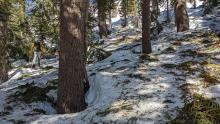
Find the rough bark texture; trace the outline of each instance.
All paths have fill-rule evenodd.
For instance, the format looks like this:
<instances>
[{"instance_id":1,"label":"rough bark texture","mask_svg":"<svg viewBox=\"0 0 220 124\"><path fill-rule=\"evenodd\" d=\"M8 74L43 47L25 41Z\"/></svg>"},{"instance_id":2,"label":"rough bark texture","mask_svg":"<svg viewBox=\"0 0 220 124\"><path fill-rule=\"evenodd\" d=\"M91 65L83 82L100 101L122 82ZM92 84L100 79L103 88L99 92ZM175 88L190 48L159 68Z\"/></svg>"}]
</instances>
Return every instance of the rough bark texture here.
<instances>
[{"instance_id":1,"label":"rough bark texture","mask_svg":"<svg viewBox=\"0 0 220 124\"><path fill-rule=\"evenodd\" d=\"M148 54L152 52L151 46L150 35L150 24L151 20L150 19L150 0L142 0L142 49L144 54Z\"/></svg>"},{"instance_id":2,"label":"rough bark texture","mask_svg":"<svg viewBox=\"0 0 220 124\"><path fill-rule=\"evenodd\" d=\"M60 45L59 75L58 96L58 113L62 114L65 113L70 113L82 111L86 108L85 97L84 99L85 86L84 88L85 82L86 73L85 64L85 49L86 31L87 11L87 7L88 3L87 0L62 0L60 8L60 27L61 25L60 34L60 40L61 38Z\"/></svg>"},{"instance_id":3,"label":"rough bark texture","mask_svg":"<svg viewBox=\"0 0 220 124\"><path fill-rule=\"evenodd\" d=\"M0 33L0 38L1 36L0 41L0 84L1 84L6 81L8 80L8 69L7 54L7 49L6 45L7 45L6 41L4 37L7 35L5 31L7 29L3 27L2 26L0 23L0 30L1 28ZM5 36L2 36L3 35Z\"/></svg>"},{"instance_id":4,"label":"rough bark texture","mask_svg":"<svg viewBox=\"0 0 220 124\"><path fill-rule=\"evenodd\" d=\"M84 39L85 37L84 42L84 51L85 55L84 60L86 66L87 59L86 54L87 56L87 52L88 40L88 21L87 23L88 17L88 13L89 15L88 10L89 10L90 4L87 2L85 6L86 6L85 9L86 9L86 13L84 23L84 28L86 29L84 29L86 33L85 32L85 36ZM84 86L84 93L86 93L89 89L90 87L87 73L86 68L84 68L85 74L84 81L85 79Z\"/></svg>"},{"instance_id":5,"label":"rough bark texture","mask_svg":"<svg viewBox=\"0 0 220 124\"><path fill-rule=\"evenodd\" d=\"M101 39L104 37L102 36L107 37L108 33L108 28L106 27L108 27L106 23L106 18L107 18L106 14L105 7L102 6L106 4L102 2L106 2L103 0L99 0L97 1L98 9L98 19L99 33Z\"/></svg>"},{"instance_id":6,"label":"rough bark texture","mask_svg":"<svg viewBox=\"0 0 220 124\"><path fill-rule=\"evenodd\" d=\"M8 58L7 56L8 52L7 54L8 50L7 49L8 33L7 29L8 15L5 13L4 12L0 18L0 84L1 84L6 81L8 80L8 63L7 58ZM2 6L4 5L0 5L0 7L4 7L8 5Z\"/></svg>"},{"instance_id":7,"label":"rough bark texture","mask_svg":"<svg viewBox=\"0 0 220 124\"><path fill-rule=\"evenodd\" d=\"M181 32L185 31L189 29L189 21L188 14L186 8L186 4L185 0L177 0L175 4L175 15L177 28L177 32Z\"/></svg>"}]
</instances>

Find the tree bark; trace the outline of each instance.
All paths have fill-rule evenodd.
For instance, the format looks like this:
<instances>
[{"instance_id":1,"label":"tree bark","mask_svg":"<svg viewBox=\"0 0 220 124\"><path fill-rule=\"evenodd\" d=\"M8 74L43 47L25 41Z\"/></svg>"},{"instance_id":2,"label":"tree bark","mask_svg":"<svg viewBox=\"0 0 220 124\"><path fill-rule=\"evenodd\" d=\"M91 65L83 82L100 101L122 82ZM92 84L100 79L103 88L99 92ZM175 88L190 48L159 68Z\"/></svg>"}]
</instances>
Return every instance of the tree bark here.
<instances>
[{"instance_id":1,"label":"tree bark","mask_svg":"<svg viewBox=\"0 0 220 124\"><path fill-rule=\"evenodd\" d=\"M169 23L171 21L170 18L170 4L169 0L167 0L167 22Z\"/></svg>"},{"instance_id":2,"label":"tree bark","mask_svg":"<svg viewBox=\"0 0 220 124\"><path fill-rule=\"evenodd\" d=\"M159 14L158 9L158 1L156 0L151 0L152 2L152 7L151 20L152 22L156 22Z\"/></svg>"},{"instance_id":3,"label":"tree bark","mask_svg":"<svg viewBox=\"0 0 220 124\"><path fill-rule=\"evenodd\" d=\"M197 5L196 0L194 0L193 4L194 6L194 8L195 10Z\"/></svg>"},{"instance_id":4,"label":"tree bark","mask_svg":"<svg viewBox=\"0 0 220 124\"><path fill-rule=\"evenodd\" d=\"M7 27L8 19L8 13L6 12L5 13L3 12L1 17L0 18L0 84L1 84L8 80L8 53L7 44L9 39L8 36L8 25ZM9 3L7 3L7 0L6 2L0 5L0 7L5 8L6 8L6 11L8 10Z\"/></svg>"},{"instance_id":5,"label":"tree bark","mask_svg":"<svg viewBox=\"0 0 220 124\"><path fill-rule=\"evenodd\" d=\"M85 81L86 73L85 64L86 56L85 51L86 47L85 43L86 38L87 10L88 0L61 0L60 13L60 46L59 69L59 73L58 96L58 100L57 105L58 113L62 114L67 113L72 113L81 111L85 109L86 105L84 96L85 90Z\"/></svg>"},{"instance_id":6,"label":"tree bark","mask_svg":"<svg viewBox=\"0 0 220 124\"><path fill-rule=\"evenodd\" d=\"M8 70L7 51L8 51L7 48L7 26L6 22L4 22L0 21L0 84L1 84L8 80Z\"/></svg>"},{"instance_id":7,"label":"tree bark","mask_svg":"<svg viewBox=\"0 0 220 124\"><path fill-rule=\"evenodd\" d=\"M128 0L125 0L125 7L124 20L124 26L125 28L128 24L128 18L127 20L128 16L127 18L128 14Z\"/></svg>"},{"instance_id":8,"label":"tree bark","mask_svg":"<svg viewBox=\"0 0 220 124\"><path fill-rule=\"evenodd\" d=\"M126 27L128 23L127 16L128 18L128 0L122 0L121 2L121 6L120 10L121 16L123 19L121 26L124 27Z\"/></svg>"},{"instance_id":9,"label":"tree bark","mask_svg":"<svg viewBox=\"0 0 220 124\"><path fill-rule=\"evenodd\" d=\"M88 11L90 7L90 5L87 1L86 3L86 8L85 6L86 12L84 23L84 28L86 29L84 29L86 33L85 32L85 36L84 39L85 37L84 42L85 40L84 45L84 51L85 55L84 60L85 66L87 61L87 55L86 57L87 53L88 41L88 24L87 19L88 21L88 16L89 12ZM89 90L90 86L87 73L86 68L84 68L85 75L84 80L84 94Z\"/></svg>"},{"instance_id":10,"label":"tree bark","mask_svg":"<svg viewBox=\"0 0 220 124\"><path fill-rule=\"evenodd\" d=\"M150 0L142 0L142 50L144 54L148 54L152 52L151 46L150 35L150 21L151 23L150 18Z\"/></svg>"},{"instance_id":11,"label":"tree bark","mask_svg":"<svg viewBox=\"0 0 220 124\"><path fill-rule=\"evenodd\" d=\"M186 4L185 0L177 0L175 4L175 14L176 18L175 16L176 22L175 20L177 27L177 32L181 32L185 31L189 29L189 21L188 14L186 8Z\"/></svg>"},{"instance_id":12,"label":"tree bark","mask_svg":"<svg viewBox=\"0 0 220 124\"><path fill-rule=\"evenodd\" d=\"M112 30L112 10L110 8L108 11L109 17L108 21L109 19L109 29Z\"/></svg>"},{"instance_id":13,"label":"tree bark","mask_svg":"<svg viewBox=\"0 0 220 124\"><path fill-rule=\"evenodd\" d=\"M138 4L137 0L133 0L134 4L134 17L133 21L134 19L134 24L135 28L139 28L139 17L138 8Z\"/></svg>"},{"instance_id":14,"label":"tree bark","mask_svg":"<svg viewBox=\"0 0 220 124\"><path fill-rule=\"evenodd\" d=\"M102 36L107 37L108 33L108 28L107 27L106 20L107 16L106 15L106 11L105 7L104 7L106 3L105 2L104 0L99 0L97 1L98 9L98 19L99 33L101 39L104 37Z\"/></svg>"}]
</instances>

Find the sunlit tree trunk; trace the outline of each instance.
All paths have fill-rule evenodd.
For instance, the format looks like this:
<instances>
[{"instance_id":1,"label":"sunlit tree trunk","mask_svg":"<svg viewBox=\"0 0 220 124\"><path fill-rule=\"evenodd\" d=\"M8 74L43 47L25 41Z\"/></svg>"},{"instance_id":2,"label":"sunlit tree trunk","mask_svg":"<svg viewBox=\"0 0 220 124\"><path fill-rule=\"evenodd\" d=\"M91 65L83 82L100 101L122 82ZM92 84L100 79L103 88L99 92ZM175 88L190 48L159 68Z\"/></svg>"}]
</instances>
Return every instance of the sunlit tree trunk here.
<instances>
[{"instance_id":1,"label":"sunlit tree trunk","mask_svg":"<svg viewBox=\"0 0 220 124\"><path fill-rule=\"evenodd\" d=\"M59 73L58 96L58 101L57 103L58 113L69 113L78 112L84 110L86 106L84 95L85 91L85 79L86 75L85 62L85 50L86 30L87 14L88 0L61 0L60 13L60 46L59 69Z\"/></svg>"},{"instance_id":2,"label":"sunlit tree trunk","mask_svg":"<svg viewBox=\"0 0 220 124\"><path fill-rule=\"evenodd\" d=\"M150 0L142 0L142 50L144 54L148 54L152 52L151 46L150 35L150 21L151 23L150 18Z\"/></svg>"},{"instance_id":3,"label":"sunlit tree trunk","mask_svg":"<svg viewBox=\"0 0 220 124\"><path fill-rule=\"evenodd\" d=\"M177 0L175 4L175 19L177 20L175 20L177 28L177 32L180 32L185 31L189 29L189 19L188 14L186 8L186 4L185 0Z\"/></svg>"},{"instance_id":4,"label":"sunlit tree trunk","mask_svg":"<svg viewBox=\"0 0 220 124\"><path fill-rule=\"evenodd\" d=\"M137 28L139 28L139 19L138 6L138 1L136 0L134 0L134 26Z\"/></svg>"}]
</instances>

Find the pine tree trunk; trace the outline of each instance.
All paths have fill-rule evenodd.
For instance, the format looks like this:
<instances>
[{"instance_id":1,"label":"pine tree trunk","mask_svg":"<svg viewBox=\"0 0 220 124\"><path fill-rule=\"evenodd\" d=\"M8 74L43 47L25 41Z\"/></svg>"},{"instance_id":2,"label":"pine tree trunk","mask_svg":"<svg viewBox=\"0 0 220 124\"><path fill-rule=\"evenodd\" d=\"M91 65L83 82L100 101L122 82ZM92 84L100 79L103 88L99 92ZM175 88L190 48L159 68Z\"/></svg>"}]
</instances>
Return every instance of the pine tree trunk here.
<instances>
[{"instance_id":1,"label":"pine tree trunk","mask_svg":"<svg viewBox=\"0 0 220 124\"><path fill-rule=\"evenodd\" d=\"M167 22L169 23L171 21L170 18L170 7L169 0L167 0Z\"/></svg>"},{"instance_id":2,"label":"pine tree trunk","mask_svg":"<svg viewBox=\"0 0 220 124\"><path fill-rule=\"evenodd\" d=\"M0 29L1 29L0 33L0 37L1 37L0 42L0 84L1 84L8 80L8 64L7 57L8 59L7 54L8 49L7 51L7 45L6 47L7 43L7 39L4 37L7 37L7 30L6 32L7 28L5 26L1 27L3 26L0 24ZM1 36L2 35L3 33L3 36Z\"/></svg>"},{"instance_id":3,"label":"pine tree trunk","mask_svg":"<svg viewBox=\"0 0 220 124\"><path fill-rule=\"evenodd\" d=\"M175 19L177 20L175 20L177 28L177 32L181 32L185 31L189 29L189 21L188 14L186 8L186 4L185 0L177 0L175 4L175 17L176 15Z\"/></svg>"},{"instance_id":4,"label":"pine tree trunk","mask_svg":"<svg viewBox=\"0 0 220 124\"><path fill-rule=\"evenodd\" d=\"M109 17L108 21L109 19L109 29L112 30L112 10L110 8L108 11Z\"/></svg>"},{"instance_id":5,"label":"pine tree trunk","mask_svg":"<svg viewBox=\"0 0 220 124\"><path fill-rule=\"evenodd\" d=\"M195 10L197 5L196 0L194 0L194 8Z\"/></svg>"},{"instance_id":6,"label":"pine tree trunk","mask_svg":"<svg viewBox=\"0 0 220 124\"><path fill-rule=\"evenodd\" d=\"M123 21L121 25L122 27L126 27L128 23L127 19L128 15L128 0L122 0L121 3L121 9L120 7L121 16L123 19Z\"/></svg>"},{"instance_id":7,"label":"pine tree trunk","mask_svg":"<svg viewBox=\"0 0 220 124\"><path fill-rule=\"evenodd\" d=\"M157 14L159 17L160 13L159 2L159 1L160 0L156 0L157 8Z\"/></svg>"},{"instance_id":8,"label":"pine tree trunk","mask_svg":"<svg viewBox=\"0 0 220 124\"><path fill-rule=\"evenodd\" d=\"M85 36L84 39L85 37L84 42L85 40L84 45L84 51L85 55L84 60L85 65L86 65L87 59L86 55L87 53L88 39L88 24L87 19L88 21L89 7L90 9L89 5L90 6L88 2L86 2L86 8L85 6L86 10L85 9L86 13L84 23L84 28L86 29L84 29L86 33L85 32ZM90 86L87 73L86 68L84 68L85 75L84 80L84 93L85 93L89 90Z\"/></svg>"},{"instance_id":9,"label":"pine tree trunk","mask_svg":"<svg viewBox=\"0 0 220 124\"><path fill-rule=\"evenodd\" d=\"M152 7L151 20L153 22L157 22L158 14L159 14L158 9L158 5L157 0L152 0Z\"/></svg>"},{"instance_id":10,"label":"pine tree trunk","mask_svg":"<svg viewBox=\"0 0 220 124\"><path fill-rule=\"evenodd\" d=\"M62 114L65 113L72 113L81 111L85 109L86 105L84 96L85 88L85 79L86 75L85 62L85 45L86 35L87 7L88 3L87 0L62 0L60 8L60 46L59 69L59 73L58 96L58 100L57 105L58 113Z\"/></svg>"},{"instance_id":11,"label":"pine tree trunk","mask_svg":"<svg viewBox=\"0 0 220 124\"><path fill-rule=\"evenodd\" d=\"M124 24L125 28L128 24L128 19L127 21L128 11L128 0L125 0L125 8L124 21L125 21Z\"/></svg>"},{"instance_id":12,"label":"pine tree trunk","mask_svg":"<svg viewBox=\"0 0 220 124\"><path fill-rule=\"evenodd\" d=\"M102 8L104 8L103 5L105 1L101 0L98 0L97 4L98 2L98 19L99 33L101 39L104 37L102 36L107 37L108 33L108 28L107 27L106 20L107 16L106 18L106 11Z\"/></svg>"},{"instance_id":13,"label":"pine tree trunk","mask_svg":"<svg viewBox=\"0 0 220 124\"><path fill-rule=\"evenodd\" d=\"M7 48L8 34L7 27L8 19L8 15L5 15L3 13L0 19L0 84L1 84L8 80L8 63L7 58L8 58L7 54L8 50ZM1 5L0 7L2 7Z\"/></svg>"},{"instance_id":14,"label":"pine tree trunk","mask_svg":"<svg viewBox=\"0 0 220 124\"><path fill-rule=\"evenodd\" d=\"M139 28L139 19L138 8L138 4L136 0L134 0L134 24L135 28Z\"/></svg>"},{"instance_id":15,"label":"pine tree trunk","mask_svg":"<svg viewBox=\"0 0 220 124\"><path fill-rule=\"evenodd\" d=\"M143 52L144 54L148 54L152 52L151 46L150 35L150 21L151 23L150 18L150 0L142 0L142 46Z\"/></svg>"}]
</instances>

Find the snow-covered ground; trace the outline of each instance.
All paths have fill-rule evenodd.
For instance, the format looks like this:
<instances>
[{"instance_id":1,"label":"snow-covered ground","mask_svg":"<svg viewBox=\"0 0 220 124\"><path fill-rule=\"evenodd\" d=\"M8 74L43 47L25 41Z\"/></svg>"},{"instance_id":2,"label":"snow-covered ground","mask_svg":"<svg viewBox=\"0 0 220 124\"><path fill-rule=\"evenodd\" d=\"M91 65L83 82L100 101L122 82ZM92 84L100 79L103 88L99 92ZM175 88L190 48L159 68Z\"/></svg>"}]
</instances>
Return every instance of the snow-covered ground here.
<instances>
[{"instance_id":1,"label":"snow-covered ground","mask_svg":"<svg viewBox=\"0 0 220 124\"><path fill-rule=\"evenodd\" d=\"M43 68L37 69L33 69L26 67L18 67L13 69L10 73L11 79L0 86L0 124L20 123L41 124L79 124L102 123L135 123L142 124L165 123L171 119L176 117L178 108L182 108L185 103L185 99L195 92L211 98L215 98L220 102L219 96L220 94L220 84L214 84L204 87L205 81L200 75L205 72L211 72L211 75L216 76L220 73L220 59L218 45L219 40L203 33L212 30L217 30L220 22L218 20L220 16L216 10L216 15L209 15L202 18L202 7L195 9L188 9L190 17L190 31L182 33L176 33L173 21L170 25L164 25L164 30L157 38L152 40L153 53L148 56L141 55L141 34L139 30L135 30L129 27L125 28L121 28L118 24L119 18L113 19L115 29L102 46L103 49L112 53L112 55L101 61L87 65L88 74L91 87L89 91L86 95L86 101L89 103L87 109L79 113L60 115L56 113L55 106L57 89L58 58L48 59L42 61ZM189 93L183 90L187 85L195 87L189 87Z\"/></svg>"}]
</instances>

